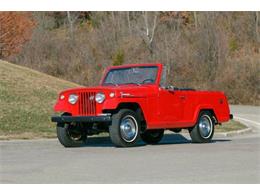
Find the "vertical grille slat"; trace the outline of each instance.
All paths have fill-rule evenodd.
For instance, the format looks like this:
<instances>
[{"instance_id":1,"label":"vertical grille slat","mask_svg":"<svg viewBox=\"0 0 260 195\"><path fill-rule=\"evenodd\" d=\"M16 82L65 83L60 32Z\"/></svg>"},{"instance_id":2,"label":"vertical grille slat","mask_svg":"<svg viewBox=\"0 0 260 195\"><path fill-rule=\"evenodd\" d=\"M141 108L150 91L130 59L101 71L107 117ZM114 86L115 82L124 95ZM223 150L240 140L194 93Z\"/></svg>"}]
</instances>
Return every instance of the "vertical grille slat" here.
<instances>
[{"instance_id":1,"label":"vertical grille slat","mask_svg":"<svg viewBox=\"0 0 260 195\"><path fill-rule=\"evenodd\" d=\"M85 113L87 113L87 105L88 107L86 99L87 98L87 94L85 92L84 94L84 100L83 98L84 102L84 106L83 104L84 112Z\"/></svg>"},{"instance_id":2,"label":"vertical grille slat","mask_svg":"<svg viewBox=\"0 0 260 195\"><path fill-rule=\"evenodd\" d=\"M97 94L93 93L94 100L93 103L93 110L95 111L93 111L96 116L96 106L95 95Z\"/></svg>"},{"instance_id":3,"label":"vertical grille slat","mask_svg":"<svg viewBox=\"0 0 260 195\"><path fill-rule=\"evenodd\" d=\"M86 104L86 113L90 113L90 108L89 110L90 105L89 102ZM86 93L86 99L84 100L89 101L89 97L89 93Z\"/></svg>"},{"instance_id":4,"label":"vertical grille slat","mask_svg":"<svg viewBox=\"0 0 260 195\"><path fill-rule=\"evenodd\" d=\"M93 103L92 102L94 101L91 101L90 104L90 112L93 113ZM91 93L90 96L93 96L93 93Z\"/></svg>"},{"instance_id":5,"label":"vertical grille slat","mask_svg":"<svg viewBox=\"0 0 260 195\"><path fill-rule=\"evenodd\" d=\"M82 106L80 105L82 105L81 101L82 97L81 99L81 93L79 96L79 113L83 112L81 110Z\"/></svg>"},{"instance_id":6,"label":"vertical grille slat","mask_svg":"<svg viewBox=\"0 0 260 195\"><path fill-rule=\"evenodd\" d=\"M79 115L96 115L96 108L95 97L94 99L95 95L95 92L80 92L79 97L79 110L78 108L79 112Z\"/></svg>"},{"instance_id":7,"label":"vertical grille slat","mask_svg":"<svg viewBox=\"0 0 260 195\"><path fill-rule=\"evenodd\" d=\"M89 102L88 106L89 104L88 109L88 113L92 113L91 110L91 101L89 101ZM88 100L89 98L90 96L91 98L91 93L88 93Z\"/></svg>"}]
</instances>

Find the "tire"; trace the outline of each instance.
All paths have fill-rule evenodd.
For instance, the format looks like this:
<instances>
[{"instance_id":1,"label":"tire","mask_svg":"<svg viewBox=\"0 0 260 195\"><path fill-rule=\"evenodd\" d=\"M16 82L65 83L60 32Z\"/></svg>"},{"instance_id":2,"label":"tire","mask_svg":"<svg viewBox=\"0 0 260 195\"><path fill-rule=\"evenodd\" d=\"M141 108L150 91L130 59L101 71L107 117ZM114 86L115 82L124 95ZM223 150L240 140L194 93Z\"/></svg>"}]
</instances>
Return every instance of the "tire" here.
<instances>
[{"instance_id":1,"label":"tire","mask_svg":"<svg viewBox=\"0 0 260 195\"><path fill-rule=\"evenodd\" d=\"M57 123L57 136L60 143L65 147L79 147L83 145L85 143L86 139L86 135L85 135L81 132L80 131L75 139L75 135L74 134L73 136L71 130L73 129L71 125L72 124L62 123ZM82 137L79 137L80 136Z\"/></svg>"},{"instance_id":2,"label":"tire","mask_svg":"<svg viewBox=\"0 0 260 195\"><path fill-rule=\"evenodd\" d=\"M193 143L208 143L211 141L214 134L214 122L213 117L211 113L207 111L202 111L204 112L201 112L198 118L197 124L190 130L190 135Z\"/></svg>"},{"instance_id":3,"label":"tire","mask_svg":"<svg viewBox=\"0 0 260 195\"><path fill-rule=\"evenodd\" d=\"M161 141L162 138L164 134L164 130L150 130L146 131L140 135L143 141L148 144L156 144Z\"/></svg>"},{"instance_id":4,"label":"tire","mask_svg":"<svg viewBox=\"0 0 260 195\"><path fill-rule=\"evenodd\" d=\"M141 128L140 119L137 114L133 110L127 109L121 109L120 111L112 116L112 123L109 129L110 138L113 144L118 147L128 147L135 146L136 142L140 139L140 132Z\"/></svg>"}]
</instances>

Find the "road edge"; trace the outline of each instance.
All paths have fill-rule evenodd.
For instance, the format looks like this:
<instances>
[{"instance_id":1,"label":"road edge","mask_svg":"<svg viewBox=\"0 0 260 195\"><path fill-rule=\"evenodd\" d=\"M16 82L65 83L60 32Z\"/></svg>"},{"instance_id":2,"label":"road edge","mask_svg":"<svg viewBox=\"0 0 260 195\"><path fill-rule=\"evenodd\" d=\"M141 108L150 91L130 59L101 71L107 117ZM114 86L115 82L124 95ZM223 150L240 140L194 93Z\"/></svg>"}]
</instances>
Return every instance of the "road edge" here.
<instances>
[{"instance_id":1,"label":"road edge","mask_svg":"<svg viewBox=\"0 0 260 195\"><path fill-rule=\"evenodd\" d=\"M246 128L241 130L232 131L228 132L218 132L214 134L221 136L228 137L229 137L233 136L246 134L254 132L253 131L251 127Z\"/></svg>"},{"instance_id":2,"label":"road edge","mask_svg":"<svg viewBox=\"0 0 260 195\"><path fill-rule=\"evenodd\" d=\"M229 137L233 136L246 134L251 133L253 132L252 128L248 126L248 124L238 119L234 119L236 118L232 119L235 120L241 123L247 127L248 128L246 128L239 130L232 131L228 132L216 132L215 134L220 136Z\"/></svg>"}]
</instances>

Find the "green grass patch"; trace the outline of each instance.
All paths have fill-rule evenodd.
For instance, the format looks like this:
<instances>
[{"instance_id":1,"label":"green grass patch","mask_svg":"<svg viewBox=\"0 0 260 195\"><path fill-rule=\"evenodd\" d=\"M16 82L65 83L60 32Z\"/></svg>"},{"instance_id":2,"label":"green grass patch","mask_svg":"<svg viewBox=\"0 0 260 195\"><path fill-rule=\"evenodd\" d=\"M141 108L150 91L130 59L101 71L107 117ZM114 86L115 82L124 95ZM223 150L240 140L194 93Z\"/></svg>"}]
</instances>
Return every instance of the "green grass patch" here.
<instances>
[{"instance_id":1,"label":"green grass patch","mask_svg":"<svg viewBox=\"0 0 260 195\"><path fill-rule=\"evenodd\" d=\"M0 139L15 138L24 138L22 139L38 137L55 137L55 124L50 121L51 114L54 114L53 108L59 92L65 89L76 87L80 86L79 85L53 77L27 68L19 66L0 60L0 106L1 110L0 115Z\"/></svg>"}]
</instances>

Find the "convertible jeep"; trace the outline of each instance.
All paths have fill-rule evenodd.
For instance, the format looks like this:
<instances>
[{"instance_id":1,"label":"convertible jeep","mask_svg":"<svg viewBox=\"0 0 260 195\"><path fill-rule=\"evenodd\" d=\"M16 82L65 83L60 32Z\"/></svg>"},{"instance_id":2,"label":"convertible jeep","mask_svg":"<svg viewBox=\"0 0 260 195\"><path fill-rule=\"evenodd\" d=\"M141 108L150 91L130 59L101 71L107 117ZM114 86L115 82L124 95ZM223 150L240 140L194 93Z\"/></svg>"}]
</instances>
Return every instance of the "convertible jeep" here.
<instances>
[{"instance_id":1,"label":"convertible jeep","mask_svg":"<svg viewBox=\"0 0 260 195\"><path fill-rule=\"evenodd\" d=\"M131 65L114 66L107 68L99 86L70 89L60 92L53 111L63 113L59 116L53 116L52 121L57 123L57 136L61 144L67 147L73 147L83 145L89 136L103 132L109 132L110 137L115 146L122 147L134 146L139 139L148 144L156 144L162 139L165 130L169 130L178 133L183 129L187 129L190 134L192 142L199 143L206 143L211 141L214 133L214 126L221 123L229 121L232 117L226 97L223 92L213 91L199 91L187 88L179 88L174 86L166 85L166 71L162 64L137 64Z\"/></svg>"}]
</instances>

